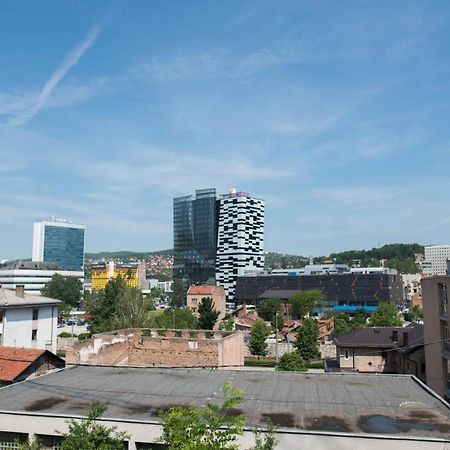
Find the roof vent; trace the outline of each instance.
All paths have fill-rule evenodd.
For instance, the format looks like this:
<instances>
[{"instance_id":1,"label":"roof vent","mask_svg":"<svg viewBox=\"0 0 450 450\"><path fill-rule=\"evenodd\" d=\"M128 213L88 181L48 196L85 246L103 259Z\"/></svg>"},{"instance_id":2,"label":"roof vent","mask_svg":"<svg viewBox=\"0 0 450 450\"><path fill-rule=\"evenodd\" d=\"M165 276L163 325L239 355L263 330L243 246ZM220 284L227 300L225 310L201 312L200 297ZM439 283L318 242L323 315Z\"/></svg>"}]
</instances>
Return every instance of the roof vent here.
<instances>
[{"instance_id":1,"label":"roof vent","mask_svg":"<svg viewBox=\"0 0 450 450\"><path fill-rule=\"evenodd\" d=\"M380 332L380 330L375 328L373 330L374 333L379 334Z\"/></svg>"}]
</instances>

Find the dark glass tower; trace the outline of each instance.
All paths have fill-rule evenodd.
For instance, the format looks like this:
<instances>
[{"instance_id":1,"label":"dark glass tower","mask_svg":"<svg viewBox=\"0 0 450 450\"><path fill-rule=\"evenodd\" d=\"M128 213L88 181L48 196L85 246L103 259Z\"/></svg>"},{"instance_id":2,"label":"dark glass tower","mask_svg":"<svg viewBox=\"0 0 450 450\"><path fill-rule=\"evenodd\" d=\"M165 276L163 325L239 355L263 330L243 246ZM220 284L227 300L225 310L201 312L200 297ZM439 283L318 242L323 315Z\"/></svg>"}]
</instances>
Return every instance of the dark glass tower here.
<instances>
[{"instance_id":1,"label":"dark glass tower","mask_svg":"<svg viewBox=\"0 0 450 450\"><path fill-rule=\"evenodd\" d=\"M197 190L195 197L189 196L174 198L174 277L183 279L188 284L197 284L204 283L211 278L215 278L215 266L217 243L218 217L218 203L215 188Z\"/></svg>"}]
</instances>

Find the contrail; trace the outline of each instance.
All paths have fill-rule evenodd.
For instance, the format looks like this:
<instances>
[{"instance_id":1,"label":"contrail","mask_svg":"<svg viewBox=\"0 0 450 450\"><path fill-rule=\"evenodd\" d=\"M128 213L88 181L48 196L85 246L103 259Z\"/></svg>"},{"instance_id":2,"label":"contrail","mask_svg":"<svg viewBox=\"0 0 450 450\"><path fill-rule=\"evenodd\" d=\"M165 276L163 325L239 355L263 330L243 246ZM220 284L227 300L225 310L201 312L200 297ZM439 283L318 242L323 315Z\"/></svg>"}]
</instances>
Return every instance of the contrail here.
<instances>
[{"instance_id":1,"label":"contrail","mask_svg":"<svg viewBox=\"0 0 450 450\"><path fill-rule=\"evenodd\" d=\"M70 52L66 55L60 66L56 69L47 81L38 96L34 105L9 121L9 125L20 125L26 123L44 107L47 101L55 89L72 67L76 65L87 50L93 45L101 31L101 26L97 25L92 27L84 40Z\"/></svg>"}]
</instances>

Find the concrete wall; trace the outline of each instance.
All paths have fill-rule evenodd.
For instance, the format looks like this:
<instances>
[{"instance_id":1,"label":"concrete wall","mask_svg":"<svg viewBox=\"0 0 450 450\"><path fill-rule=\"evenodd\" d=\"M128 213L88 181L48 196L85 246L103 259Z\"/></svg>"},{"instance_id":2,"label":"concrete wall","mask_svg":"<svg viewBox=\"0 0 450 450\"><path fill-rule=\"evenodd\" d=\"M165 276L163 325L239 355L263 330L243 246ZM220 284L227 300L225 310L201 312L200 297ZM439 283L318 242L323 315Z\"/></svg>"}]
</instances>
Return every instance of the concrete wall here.
<instances>
[{"instance_id":1,"label":"concrete wall","mask_svg":"<svg viewBox=\"0 0 450 450\"><path fill-rule=\"evenodd\" d=\"M2 336L2 345L7 346L46 349L56 354L57 322L57 307L53 306L44 306L37 308L39 311L37 320L33 321L33 308L8 308L4 310L4 314L1 332ZM37 330L36 340L32 341L32 330Z\"/></svg>"},{"instance_id":2,"label":"concrete wall","mask_svg":"<svg viewBox=\"0 0 450 450\"><path fill-rule=\"evenodd\" d=\"M74 343L72 347L68 347L66 351L66 360L68 364L84 363L88 364L125 365L167 367L206 367L229 366L242 366L244 361L244 344L242 334L237 332L211 332L188 330L129 329L116 332L99 334L88 340Z\"/></svg>"},{"instance_id":3,"label":"concrete wall","mask_svg":"<svg viewBox=\"0 0 450 450\"><path fill-rule=\"evenodd\" d=\"M333 342L328 342L319 344L319 350L321 354L321 359L332 359L336 358L336 347ZM278 342L278 355L280 356L287 352L291 352L295 350L294 344L295 340L288 343L286 342ZM272 357L276 357L276 345L273 341L268 344L268 356ZM245 347L245 356L247 357L252 356L249 350L247 344Z\"/></svg>"},{"instance_id":4,"label":"concrete wall","mask_svg":"<svg viewBox=\"0 0 450 450\"><path fill-rule=\"evenodd\" d=\"M379 450L380 448L400 450L448 450L448 441L429 438L419 438L413 439L401 436L374 435L312 432L296 432L279 429L277 433L278 444L276 449L289 450L307 449L322 450L349 450ZM31 437L35 435L59 435L68 431L67 417L62 417L47 415L40 415L29 413L16 413L0 412L0 431L26 433ZM117 427L117 432L127 432L131 437L128 443L128 450L136 450L136 442L149 443L156 442L162 434L162 428L159 423L153 422L142 423L107 420L101 420L102 424L108 427ZM254 437L252 431L246 431L243 436L238 439L239 448L248 448L254 445Z\"/></svg>"}]
</instances>

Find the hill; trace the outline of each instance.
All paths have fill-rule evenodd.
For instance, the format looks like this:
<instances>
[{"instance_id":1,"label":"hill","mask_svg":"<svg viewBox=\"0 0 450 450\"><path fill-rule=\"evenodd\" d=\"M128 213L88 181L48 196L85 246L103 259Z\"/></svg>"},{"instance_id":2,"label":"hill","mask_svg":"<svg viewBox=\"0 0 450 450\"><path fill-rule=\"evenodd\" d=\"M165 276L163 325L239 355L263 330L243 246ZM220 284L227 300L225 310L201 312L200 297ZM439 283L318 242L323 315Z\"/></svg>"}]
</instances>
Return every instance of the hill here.
<instances>
[{"instance_id":1,"label":"hill","mask_svg":"<svg viewBox=\"0 0 450 450\"><path fill-rule=\"evenodd\" d=\"M103 252L93 253L85 253L85 258L88 259L141 259L145 259L152 256L159 255L168 257L173 255L173 249L167 249L165 250L156 251L150 252L144 252L122 251Z\"/></svg>"}]
</instances>

